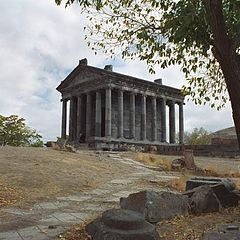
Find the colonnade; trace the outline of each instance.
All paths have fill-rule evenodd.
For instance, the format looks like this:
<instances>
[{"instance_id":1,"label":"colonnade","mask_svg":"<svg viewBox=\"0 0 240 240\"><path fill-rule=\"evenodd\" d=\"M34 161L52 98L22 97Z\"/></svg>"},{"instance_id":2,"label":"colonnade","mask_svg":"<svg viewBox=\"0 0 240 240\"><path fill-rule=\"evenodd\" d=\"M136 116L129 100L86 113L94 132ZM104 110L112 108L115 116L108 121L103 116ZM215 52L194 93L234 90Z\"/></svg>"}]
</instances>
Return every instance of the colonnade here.
<instances>
[{"instance_id":1,"label":"colonnade","mask_svg":"<svg viewBox=\"0 0 240 240\"><path fill-rule=\"evenodd\" d=\"M182 144L183 142L184 123L183 116L183 101L175 101L171 99L167 99L166 97L151 96L139 93L130 92L129 111L130 138L134 140L145 141L150 141L147 138L147 116L147 98L150 98L151 104L151 130L152 142L161 142L165 143L167 141L166 110L167 104L169 107L169 142L173 144L175 143L176 129L176 112L175 108L176 104L179 105L179 143ZM82 96L74 97L70 98L69 128L69 140L74 141L79 140L81 134L85 134L85 140L87 141L92 137L99 137L112 138L112 89L108 86L104 91L98 90L86 93L86 96L84 102ZM124 139L124 91L118 88L117 93L118 104L117 139ZM141 96L141 128L140 133L141 139L136 139L136 96ZM62 132L61 134L62 138L66 138L67 122L67 102L69 99L62 99ZM157 119L157 101L160 102L160 127ZM157 140L157 129L161 128L161 138ZM82 112L83 106L85 110L84 115L85 122L82 117L83 111ZM94 125L93 127L92 114L94 114ZM104 94L104 103L102 101L102 94ZM104 114L102 111L103 104L105 109ZM93 94L95 94L94 101L93 100ZM94 109L92 108L93 104L95 105ZM101 127L104 123L104 128ZM104 134L102 131L104 129ZM102 117L103 113L104 117Z\"/></svg>"}]
</instances>

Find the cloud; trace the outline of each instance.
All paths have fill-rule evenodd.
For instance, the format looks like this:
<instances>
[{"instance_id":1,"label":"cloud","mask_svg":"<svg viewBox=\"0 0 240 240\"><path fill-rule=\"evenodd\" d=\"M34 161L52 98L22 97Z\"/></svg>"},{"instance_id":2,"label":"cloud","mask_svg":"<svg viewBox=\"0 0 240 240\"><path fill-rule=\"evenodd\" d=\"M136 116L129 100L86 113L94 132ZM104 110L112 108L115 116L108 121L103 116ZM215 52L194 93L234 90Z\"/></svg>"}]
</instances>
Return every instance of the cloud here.
<instances>
[{"instance_id":1,"label":"cloud","mask_svg":"<svg viewBox=\"0 0 240 240\"><path fill-rule=\"evenodd\" d=\"M78 64L78 60L87 57L89 60L90 65L102 67L106 64L113 64L115 71L145 79L153 80L157 78L163 78L163 84L170 85L176 87L181 87L184 82L184 79L178 68L174 67L166 70L157 69L157 75L149 75L146 64L138 61L123 61L117 56L115 60L109 59L101 53L95 54L88 48L84 38L83 27L86 20L77 7L71 7L66 9L55 5L54 0L43 0L39 1L29 0L14 0L1 2L0 35L0 67L1 71L0 82L0 95L1 99L0 110L0 114L6 115L15 114L24 117L29 125L37 130L43 135L45 140L55 139L60 133L61 110L60 95L55 89L71 70ZM198 127L202 126L208 129L218 129L232 125L231 119L230 106L221 112L212 111L205 107L197 107L188 102L185 108L186 129L190 130L194 127Z\"/></svg>"}]
</instances>

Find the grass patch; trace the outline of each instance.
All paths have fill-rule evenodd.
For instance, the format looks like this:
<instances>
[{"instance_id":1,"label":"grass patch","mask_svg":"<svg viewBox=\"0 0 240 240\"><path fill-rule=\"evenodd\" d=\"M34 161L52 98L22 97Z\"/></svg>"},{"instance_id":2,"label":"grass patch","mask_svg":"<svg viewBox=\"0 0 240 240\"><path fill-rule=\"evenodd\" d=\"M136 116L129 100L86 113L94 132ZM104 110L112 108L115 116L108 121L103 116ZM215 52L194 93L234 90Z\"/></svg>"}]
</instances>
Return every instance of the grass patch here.
<instances>
[{"instance_id":1,"label":"grass patch","mask_svg":"<svg viewBox=\"0 0 240 240\"><path fill-rule=\"evenodd\" d=\"M159 182L159 184L160 186L165 188L169 188L173 190L175 190L179 192L184 192L186 187L186 182L188 178L184 175L180 176L179 178L175 179L167 180L169 181Z\"/></svg>"},{"instance_id":2,"label":"grass patch","mask_svg":"<svg viewBox=\"0 0 240 240\"><path fill-rule=\"evenodd\" d=\"M145 153L138 153L135 158L135 160L140 162L146 165L151 166L159 167L166 171L171 171L172 169L171 164L171 160L165 158L160 155Z\"/></svg>"}]
</instances>

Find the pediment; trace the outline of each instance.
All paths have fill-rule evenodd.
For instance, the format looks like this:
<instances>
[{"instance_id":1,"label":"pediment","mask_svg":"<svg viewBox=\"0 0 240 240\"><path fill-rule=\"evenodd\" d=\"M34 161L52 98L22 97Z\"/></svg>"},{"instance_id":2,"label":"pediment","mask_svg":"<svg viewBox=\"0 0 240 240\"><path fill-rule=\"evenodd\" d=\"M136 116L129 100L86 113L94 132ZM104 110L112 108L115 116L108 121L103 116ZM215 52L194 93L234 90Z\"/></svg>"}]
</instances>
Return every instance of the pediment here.
<instances>
[{"instance_id":1,"label":"pediment","mask_svg":"<svg viewBox=\"0 0 240 240\"><path fill-rule=\"evenodd\" d=\"M101 79L103 76L100 72L92 71L92 69L88 67L77 66L65 79L65 80L61 82L61 83L57 88L57 90L61 92L66 91L66 90L75 88L80 85L87 82L93 81L97 79Z\"/></svg>"}]
</instances>

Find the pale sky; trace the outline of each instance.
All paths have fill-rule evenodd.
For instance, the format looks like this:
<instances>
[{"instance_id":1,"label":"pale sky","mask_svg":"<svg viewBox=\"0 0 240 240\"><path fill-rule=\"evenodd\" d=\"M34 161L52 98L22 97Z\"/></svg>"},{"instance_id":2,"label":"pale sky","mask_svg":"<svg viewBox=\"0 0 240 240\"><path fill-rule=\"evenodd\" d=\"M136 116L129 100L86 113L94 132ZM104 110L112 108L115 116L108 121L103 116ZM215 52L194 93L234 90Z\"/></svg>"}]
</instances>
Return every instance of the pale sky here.
<instances>
[{"instance_id":1,"label":"pale sky","mask_svg":"<svg viewBox=\"0 0 240 240\"><path fill-rule=\"evenodd\" d=\"M123 61L118 57L114 60L110 59L101 52L96 55L88 48L84 38L83 27L86 19L81 14L77 7L66 8L56 6L54 0L10 0L12 1L1 1L0 36L0 68L1 72L0 79L0 114L5 116L15 114L25 118L28 125L40 132L45 140L55 140L60 135L61 113L60 93L56 92L56 88L69 72L75 68L78 63L79 59L87 58L89 65L102 68L107 64L112 64L114 71L145 79L153 80L159 78L163 78L163 84L178 88L184 84L184 78L177 67L172 67L166 70L157 69L155 76L148 73L146 64L137 60L133 61ZM206 106L202 107L196 106L191 102L185 100L185 130L190 131L196 127L203 127L210 131L214 131L228 127L233 126L230 106L228 104L226 108L219 112Z\"/></svg>"}]
</instances>

